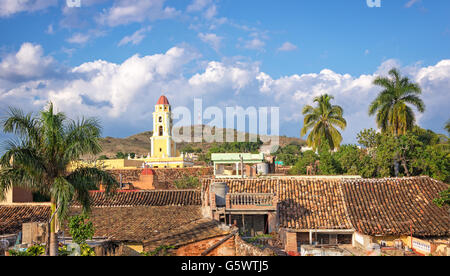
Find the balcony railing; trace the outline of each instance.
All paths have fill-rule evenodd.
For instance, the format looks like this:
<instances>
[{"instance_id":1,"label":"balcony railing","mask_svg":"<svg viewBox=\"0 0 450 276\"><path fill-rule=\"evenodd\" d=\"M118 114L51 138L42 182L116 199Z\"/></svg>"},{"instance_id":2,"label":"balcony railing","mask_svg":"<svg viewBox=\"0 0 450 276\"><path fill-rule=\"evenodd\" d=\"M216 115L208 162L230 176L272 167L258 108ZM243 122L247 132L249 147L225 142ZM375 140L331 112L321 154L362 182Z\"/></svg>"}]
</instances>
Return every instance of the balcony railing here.
<instances>
[{"instance_id":1,"label":"balcony railing","mask_svg":"<svg viewBox=\"0 0 450 276\"><path fill-rule=\"evenodd\" d=\"M276 210L277 203L278 201L277 197L272 194L250 193L232 193L226 195L226 209L247 209L270 210Z\"/></svg>"}]
</instances>

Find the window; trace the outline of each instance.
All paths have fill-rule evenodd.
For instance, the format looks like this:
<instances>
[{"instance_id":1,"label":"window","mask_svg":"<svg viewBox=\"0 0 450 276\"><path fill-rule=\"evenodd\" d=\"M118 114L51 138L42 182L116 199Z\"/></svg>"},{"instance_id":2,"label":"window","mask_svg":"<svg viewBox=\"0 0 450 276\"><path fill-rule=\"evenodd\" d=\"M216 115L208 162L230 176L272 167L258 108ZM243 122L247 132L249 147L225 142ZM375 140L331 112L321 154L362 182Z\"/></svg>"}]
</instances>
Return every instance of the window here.
<instances>
[{"instance_id":1,"label":"window","mask_svg":"<svg viewBox=\"0 0 450 276\"><path fill-rule=\"evenodd\" d=\"M159 136L163 136L163 126L159 126Z\"/></svg>"},{"instance_id":2,"label":"window","mask_svg":"<svg viewBox=\"0 0 450 276\"><path fill-rule=\"evenodd\" d=\"M162 124L162 116L160 116L158 120L160 124L161 122Z\"/></svg>"}]
</instances>

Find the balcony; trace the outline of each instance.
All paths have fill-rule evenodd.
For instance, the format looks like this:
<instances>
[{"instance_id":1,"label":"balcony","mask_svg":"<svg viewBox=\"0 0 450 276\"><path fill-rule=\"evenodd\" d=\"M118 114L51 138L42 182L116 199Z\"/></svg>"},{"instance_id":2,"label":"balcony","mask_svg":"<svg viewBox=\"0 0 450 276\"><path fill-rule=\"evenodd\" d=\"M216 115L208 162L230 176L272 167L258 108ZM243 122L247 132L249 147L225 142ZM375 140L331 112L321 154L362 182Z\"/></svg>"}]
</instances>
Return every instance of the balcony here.
<instances>
[{"instance_id":1,"label":"balcony","mask_svg":"<svg viewBox=\"0 0 450 276\"><path fill-rule=\"evenodd\" d=\"M272 211L276 211L277 207L278 199L275 195L271 194L251 193L232 193L226 195L226 210L259 210Z\"/></svg>"}]
</instances>

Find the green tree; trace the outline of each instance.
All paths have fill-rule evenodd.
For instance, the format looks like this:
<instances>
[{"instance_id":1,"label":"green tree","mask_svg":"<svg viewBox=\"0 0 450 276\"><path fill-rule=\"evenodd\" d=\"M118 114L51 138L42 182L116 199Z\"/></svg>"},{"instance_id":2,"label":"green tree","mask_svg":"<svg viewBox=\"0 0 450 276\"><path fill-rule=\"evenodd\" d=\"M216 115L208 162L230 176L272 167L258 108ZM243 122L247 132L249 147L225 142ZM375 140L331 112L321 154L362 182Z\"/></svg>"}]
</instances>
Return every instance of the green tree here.
<instances>
[{"instance_id":1,"label":"green tree","mask_svg":"<svg viewBox=\"0 0 450 276\"><path fill-rule=\"evenodd\" d=\"M306 175L307 173L307 166L312 165L314 165L317 160L319 160L319 157L315 152L311 151L307 151L303 153L302 152L301 156L290 171L289 170L289 174L294 175Z\"/></svg>"},{"instance_id":2,"label":"green tree","mask_svg":"<svg viewBox=\"0 0 450 276\"><path fill-rule=\"evenodd\" d=\"M39 116L35 116L33 113L25 114L22 110L10 107L7 115L1 122L3 132L17 135L17 141L10 140L6 143L3 155L0 160L0 198L4 198L6 191L13 187L20 187L39 192L50 197L51 201L52 216L48 240L50 255L56 255L58 250L55 232L55 221L54 216L58 215L58 221L61 223L67 218L71 201L76 200L82 205L84 212L88 212L90 208L90 201L89 190L96 189L99 183L104 184L108 193L117 187L117 183L111 175L97 168L79 168L69 173L67 168L71 162L79 160L81 156L88 154L96 155L102 151L99 142L101 128L98 120L93 118L83 119L76 121L70 120L62 113L55 113L52 102L47 109L40 112Z\"/></svg>"},{"instance_id":3,"label":"green tree","mask_svg":"<svg viewBox=\"0 0 450 276\"><path fill-rule=\"evenodd\" d=\"M95 256L94 250L87 244L87 240L92 239L94 235L94 229L93 222L89 221L89 217L85 213L83 214L70 217L68 225L69 227L69 232L74 242L80 246L81 252L81 256Z\"/></svg>"},{"instance_id":4,"label":"green tree","mask_svg":"<svg viewBox=\"0 0 450 276\"><path fill-rule=\"evenodd\" d=\"M200 184L198 177L190 176L186 176L181 179L176 180L175 179L174 184L177 189L195 189L199 188Z\"/></svg>"},{"instance_id":5,"label":"green tree","mask_svg":"<svg viewBox=\"0 0 450 276\"><path fill-rule=\"evenodd\" d=\"M319 173L322 175L335 175L339 173L340 169L339 170L339 165L335 158L335 156L330 150L328 143L322 143L319 149L319 161L320 159L319 168Z\"/></svg>"},{"instance_id":6,"label":"green tree","mask_svg":"<svg viewBox=\"0 0 450 276\"><path fill-rule=\"evenodd\" d=\"M301 154L301 146L292 144L284 147L279 148L277 152L274 154L277 158L277 161L281 161L287 166L294 166Z\"/></svg>"},{"instance_id":7,"label":"green tree","mask_svg":"<svg viewBox=\"0 0 450 276\"><path fill-rule=\"evenodd\" d=\"M419 85L411 82L407 77L402 77L397 69L393 69L388 72L391 78L383 77L379 77L374 80L374 84L381 87L383 89L369 107L369 115L374 116L376 113L376 121L378 126L382 131L384 133L388 132L393 134L395 137L406 133L413 128L415 121L415 115L410 105L416 107L418 111L423 113L425 110L425 106L423 102L419 97L422 92Z\"/></svg>"},{"instance_id":8,"label":"green tree","mask_svg":"<svg viewBox=\"0 0 450 276\"><path fill-rule=\"evenodd\" d=\"M402 77L397 69L395 68L389 71L390 78L388 77L378 77L374 80L374 84L381 87L383 89L369 107L369 115L374 116L376 113L376 121L378 126L382 131L384 133L390 133L395 137L405 134L412 129L415 123L415 115L410 105L416 107L418 111L423 113L425 110L425 105L419 96L422 92L419 85L411 82L408 77ZM395 176L398 176L399 170L397 156L394 159L394 164Z\"/></svg>"},{"instance_id":9,"label":"green tree","mask_svg":"<svg viewBox=\"0 0 450 276\"><path fill-rule=\"evenodd\" d=\"M335 98L327 94L314 98L314 102L318 105L315 107L308 105L304 107L302 112L304 116L304 125L301 131L301 137L305 136L310 130L310 132L307 138L307 142L308 146L312 147L314 151L321 145L323 137L328 144L330 149L333 150L339 148L342 138L340 132L335 128L338 127L343 130L345 129L347 125L346 121L343 117L343 110L339 105L331 105L330 101Z\"/></svg>"},{"instance_id":10,"label":"green tree","mask_svg":"<svg viewBox=\"0 0 450 276\"><path fill-rule=\"evenodd\" d=\"M450 120L448 121L447 122L445 126L445 130L446 129L449 135L450 135Z\"/></svg>"},{"instance_id":11,"label":"green tree","mask_svg":"<svg viewBox=\"0 0 450 276\"><path fill-rule=\"evenodd\" d=\"M433 202L441 208L445 206L449 207L450 205L450 188L440 193L440 197L434 200Z\"/></svg>"}]
</instances>

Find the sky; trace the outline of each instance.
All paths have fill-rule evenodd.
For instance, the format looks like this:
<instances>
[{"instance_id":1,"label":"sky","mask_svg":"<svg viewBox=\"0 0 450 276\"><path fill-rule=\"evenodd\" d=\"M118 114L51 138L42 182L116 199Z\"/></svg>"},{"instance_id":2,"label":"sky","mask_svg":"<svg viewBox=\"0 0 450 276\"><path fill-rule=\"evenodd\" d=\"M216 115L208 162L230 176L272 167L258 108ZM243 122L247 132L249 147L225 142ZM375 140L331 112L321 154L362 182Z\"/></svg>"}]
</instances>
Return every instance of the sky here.
<instances>
[{"instance_id":1,"label":"sky","mask_svg":"<svg viewBox=\"0 0 450 276\"><path fill-rule=\"evenodd\" d=\"M442 133L445 122L450 119L450 0L380 0L380 7L370 7L367 0L282 0L278 1L258 0L149 0L145 1L131 0L0 0L0 113L4 115L9 105L19 107L28 112L38 112L50 101L69 117L96 116L103 122L103 136L126 137L152 128L152 111L160 95L166 95L173 107L184 106L193 109L194 99L203 99L203 107L216 106L224 110L226 106L259 107L280 107L280 134L299 138L303 120L301 112L304 105L312 103L314 97L327 93L335 97L334 103L342 106L348 126L342 133L345 143L355 143L357 133L365 128L376 128L375 118L368 115L368 106L381 89L372 84L375 77L386 75L391 68L395 67L422 87L426 111L422 114L416 112L417 122L421 127Z\"/></svg>"}]
</instances>

